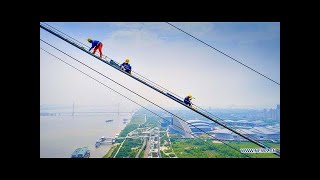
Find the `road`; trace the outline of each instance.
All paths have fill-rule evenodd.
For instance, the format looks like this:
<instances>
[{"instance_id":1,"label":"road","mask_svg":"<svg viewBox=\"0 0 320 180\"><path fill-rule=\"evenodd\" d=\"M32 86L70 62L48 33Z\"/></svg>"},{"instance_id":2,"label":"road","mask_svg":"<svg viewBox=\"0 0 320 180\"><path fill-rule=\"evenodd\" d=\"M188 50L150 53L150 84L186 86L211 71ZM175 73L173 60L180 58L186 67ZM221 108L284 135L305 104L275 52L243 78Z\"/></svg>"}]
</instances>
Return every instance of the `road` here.
<instances>
[{"instance_id":1,"label":"road","mask_svg":"<svg viewBox=\"0 0 320 180\"><path fill-rule=\"evenodd\" d=\"M167 132L167 136L169 141L172 153L177 157L176 154L175 154L173 149L172 146L170 139L169 132Z\"/></svg>"},{"instance_id":2,"label":"road","mask_svg":"<svg viewBox=\"0 0 320 180\"><path fill-rule=\"evenodd\" d=\"M142 146L139 151L135 157L135 158L139 158L139 156L141 152L146 145L146 144L147 141L145 137L144 140L144 141Z\"/></svg>"},{"instance_id":3,"label":"road","mask_svg":"<svg viewBox=\"0 0 320 180\"><path fill-rule=\"evenodd\" d=\"M147 142L146 147L144 154L144 158L148 158L148 155L150 148L151 141L150 143L151 135L151 134L150 132L149 139Z\"/></svg>"}]
</instances>

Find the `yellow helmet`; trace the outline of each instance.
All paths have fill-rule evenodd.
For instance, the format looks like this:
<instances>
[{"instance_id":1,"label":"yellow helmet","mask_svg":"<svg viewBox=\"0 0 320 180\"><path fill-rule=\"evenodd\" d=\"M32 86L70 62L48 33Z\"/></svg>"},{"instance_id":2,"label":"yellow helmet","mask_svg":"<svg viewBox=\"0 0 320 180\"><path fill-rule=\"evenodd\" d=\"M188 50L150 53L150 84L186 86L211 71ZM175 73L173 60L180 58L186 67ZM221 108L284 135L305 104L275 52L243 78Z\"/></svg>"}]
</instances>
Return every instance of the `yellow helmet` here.
<instances>
[{"instance_id":1,"label":"yellow helmet","mask_svg":"<svg viewBox=\"0 0 320 180\"><path fill-rule=\"evenodd\" d=\"M125 60L126 63L129 63L129 59L127 57Z\"/></svg>"},{"instance_id":2,"label":"yellow helmet","mask_svg":"<svg viewBox=\"0 0 320 180\"><path fill-rule=\"evenodd\" d=\"M87 41L90 42L93 40L89 38L88 37Z\"/></svg>"},{"instance_id":3,"label":"yellow helmet","mask_svg":"<svg viewBox=\"0 0 320 180\"><path fill-rule=\"evenodd\" d=\"M190 94L187 96L190 98L192 98L192 95Z\"/></svg>"}]
</instances>

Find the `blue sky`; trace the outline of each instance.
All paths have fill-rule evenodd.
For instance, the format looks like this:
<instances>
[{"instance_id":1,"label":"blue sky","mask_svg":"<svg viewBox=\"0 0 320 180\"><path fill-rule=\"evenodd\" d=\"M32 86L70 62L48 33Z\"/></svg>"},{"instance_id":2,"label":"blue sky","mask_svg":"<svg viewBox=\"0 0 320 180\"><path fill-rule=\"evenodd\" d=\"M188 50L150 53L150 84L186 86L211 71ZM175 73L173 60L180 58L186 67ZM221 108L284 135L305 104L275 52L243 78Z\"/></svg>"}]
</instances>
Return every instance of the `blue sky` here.
<instances>
[{"instance_id":1,"label":"blue sky","mask_svg":"<svg viewBox=\"0 0 320 180\"><path fill-rule=\"evenodd\" d=\"M88 45L86 41L88 37L102 41L104 45L103 53L121 63L126 58L131 59L131 64L134 70L183 97L191 92L195 98L194 103L203 107L223 108L234 107L244 107L267 108L274 107L280 103L280 86L266 79L228 58L163 22L109 23L74 23L54 22L49 24L67 34ZM173 24L244 63L280 83L280 23L275 22L269 23L230 23L220 23L203 22L185 23L173 22ZM111 105L119 101L131 107L132 104L76 71L53 58L44 52L40 50L40 104L71 104L75 101L82 105ZM41 29L40 38L50 43L124 85L145 96L158 104L168 107L180 107L180 105L116 71L47 32ZM138 98L109 81L79 65L69 58L54 50L41 42L40 46L101 80L109 86L119 91L145 105L150 104Z\"/></svg>"}]
</instances>

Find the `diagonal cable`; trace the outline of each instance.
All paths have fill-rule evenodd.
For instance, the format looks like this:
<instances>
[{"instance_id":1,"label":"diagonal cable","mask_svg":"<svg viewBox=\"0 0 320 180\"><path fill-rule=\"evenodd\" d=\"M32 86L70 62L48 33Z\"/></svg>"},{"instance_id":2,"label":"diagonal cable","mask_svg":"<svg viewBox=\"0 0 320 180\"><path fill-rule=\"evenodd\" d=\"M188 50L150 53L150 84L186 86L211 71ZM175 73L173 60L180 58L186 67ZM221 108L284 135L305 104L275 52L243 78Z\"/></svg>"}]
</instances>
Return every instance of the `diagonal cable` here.
<instances>
[{"instance_id":1,"label":"diagonal cable","mask_svg":"<svg viewBox=\"0 0 320 180\"><path fill-rule=\"evenodd\" d=\"M238 63L251 70L269 80L279 85L280 87L280 83L279 83L263 74L252 68L236 59L227 54L212 46L190 34L174 25L168 22L165 22L168 24L179 30L184 33L197 40L202 43L211 48L228 57Z\"/></svg>"}]
</instances>

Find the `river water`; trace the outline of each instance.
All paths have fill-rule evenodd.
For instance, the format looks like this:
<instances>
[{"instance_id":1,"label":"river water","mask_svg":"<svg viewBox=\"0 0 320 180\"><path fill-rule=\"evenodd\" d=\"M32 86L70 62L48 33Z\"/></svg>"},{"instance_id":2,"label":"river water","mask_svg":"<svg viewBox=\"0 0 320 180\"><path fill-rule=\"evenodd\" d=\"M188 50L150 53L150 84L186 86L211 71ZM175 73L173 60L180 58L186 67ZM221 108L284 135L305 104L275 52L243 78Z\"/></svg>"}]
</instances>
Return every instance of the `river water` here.
<instances>
[{"instance_id":1,"label":"river water","mask_svg":"<svg viewBox=\"0 0 320 180\"><path fill-rule=\"evenodd\" d=\"M122 130L126 126L123 123L123 119L131 119L131 114L120 114L120 115L112 113L107 113L103 114L76 114L73 116L69 115L53 116L40 116L40 158L70 158L73 151L77 148L87 146L89 149L91 154L90 158L100 158L104 156L111 147L111 144L102 144L99 148L95 148L95 144L96 140L102 136L109 137L113 137ZM110 119L114 120L111 122L105 122Z\"/></svg>"}]
</instances>

